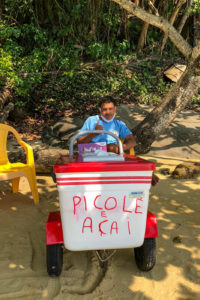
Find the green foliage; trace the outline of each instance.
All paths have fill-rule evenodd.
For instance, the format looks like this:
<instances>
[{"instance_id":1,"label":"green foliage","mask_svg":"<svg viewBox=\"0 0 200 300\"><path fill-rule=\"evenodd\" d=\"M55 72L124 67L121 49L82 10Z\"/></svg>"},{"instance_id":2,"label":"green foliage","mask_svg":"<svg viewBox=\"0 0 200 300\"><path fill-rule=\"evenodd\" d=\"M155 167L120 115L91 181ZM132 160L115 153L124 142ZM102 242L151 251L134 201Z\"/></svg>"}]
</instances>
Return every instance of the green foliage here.
<instances>
[{"instance_id":1,"label":"green foliage","mask_svg":"<svg viewBox=\"0 0 200 300\"><path fill-rule=\"evenodd\" d=\"M84 118L88 115L98 113L96 108L99 100L103 95L111 94L117 99L118 103L133 103L156 104L160 102L164 94L166 93L170 86L161 79L162 75L161 62L142 61L136 65L134 71L122 68L120 64L115 61L102 60L92 64L82 64L79 69L72 72L59 73L56 77L49 75L45 75L42 83L38 85L32 95L35 100L34 107L34 111L44 119L50 120L61 116L65 113L78 115ZM30 102L28 105L30 104L33 110L33 103Z\"/></svg>"},{"instance_id":2,"label":"green foliage","mask_svg":"<svg viewBox=\"0 0 200 300\"><path fill-rule=\"evenodd\" d=\"M0 49L0 79L1 79L0 83L1 85L5 85L6 83L6 79L10 81L10 86L13 87L13 85L18 78L17 77L14 71L12 59L11 55L2 49Z\"/></svg>"},{"instance_id":3,"label":"green foliage","mask_svg":"<svg viewBox=\"0 0 200 300\"><path fill-rule=\"evenodd\" d=\"M197 108L198 107L199 109L200 103L200 88L199 91L195 96L193 96L191 105L193 108Z\"/></svg>"},{"instance_id":4,"label":"green foliage","mask_svg":"<svg viewBox=\"0 0 200 300\"><path fill-rule=\"evenodd\" d=\"M147 37L146 36L147 44L149 45L157 41L159 41L160 37L160 31L158 29L151 26L150 26Z\"/></svg>"},{"instance_id":5,"label":"green foliage","mask_svg":"<svg viewBox=\"0 0 200 300\"><path fill-rule=\"evenodd\" d=\"M0 67L0 78L3 78L2 82L6 83L13 89L14 93L15 104L19 106L25 106L27 110L48 119L54 118L61 115L66 111L70 113L81 114L94 113L96 109L96 105L100 96L112 93L117 98L119 102L130 103L138 101L147 104L151 104L158 103L168 87L162 80L155 76L156 71L161 73L161 66L158 62L152 63L149 61L140 61L135 70L129 71L121 67L122 62L127 59L127 55L133 51L133 47L128 40L114 40L109 43L100 42L89 43L83 48L77 47L73 38L69 38L67 45L61 43L61 39L67 31L54 27L52 31L35 26L34 23L10 26L5 22L1 22L0 29L0 34L3 38L2 43ZM137 61L137 56L133 54L132 59ZM84 63L82 59L87 59L90 63ZM91 63L93 67L89 67Z\"/></svg>"},{"instance_id":6,"label":"green foliage","mask_svg":"<svg viewBox=\"0 0 200 300\"><path fill-rule=\"evenodd\" d=\"M193 1L193 5L192 8L188 11L191 13L196 14L200 13L200 0L195 0Z\"/></svg>"},{"instance_id":7,"label":"green foliage","mask_svg":"<svg viewBox=\"0 0 200 300\"><path fill-rule=\"evenodd\" d=\"M105 0L96 0L92 1L84 0L55 1L47 0L36 1L32 0L4 0L3 17L0 21L0 88L6 84L13 92L15 104L19 106L25 106L29 111L50 119L58 115L62 115L64 111L82 114L91 113L95 110L96 104L100 96L112 93L119 101L124 103L141 102L147 104L157 104L170 87L162 79L162 67L160 61L143 61L143 52L133 55L143 23L136 18L128 17L127 12L114 2ZM161 32L150 25L146 40L148 45L160 40ZM120 66L131 57L134 62L140 61L132 71ZM167 60L170 55L174 57L176 51L169 42L164 56ZM166 15L173 11L173 1L170 1ZM151 53L156 54L154 47Z\"/></svg>"},{"instance_id":8,"label":"green foliage","mask_svg":"<svg viewBox=\"0 0 200 300\"><path fill-rule=\"evenodd\" d=\"M130 45L129 41L125 40L121 41L123 42L115 41L116 42L112 45L110 45L103 43L98 42L93 44L89 45L86 50L86 54L92 59L94 60L101 59L111 59L122 58L123 60L123 56L128 53L129 53Z\"/></svg>"},{"instance_id":9,"label":"green foliage","mask_svg":"<svg viewBox=\"0 0 200 300\"><path fill-rule=\"evenodd\" d=\"M14 88L16 95L21 96L30 95L36 84L41 83L43 74L47 71L56 70L54 69L60 70L73 69L79 64L78 59L78 54L80 50L75 49L71 45L68 49L52 38L50 33L47 32L47 30L39 29L32 24L25 24L19 27L13 26L14 27L9 26L2 22L0 25L0 35L2 38L2 46L0 54L1 58L0 65L0 75L5 81L9 83L10 88Z\"/></svg>"},{"instance_id":10,"label":"green foliage","mask_svg":"<svg viewBox=\"0 0 200 300\"><path fill-rule=\"evenodd\" d=\"M75 69L79 68L82 59L81 52L81 48L76 48L76 45L73 39L69 39L67 46L60 43L60 37L66 34L66 30L56 29L56 27L53 28L53 32L45 29L39 28L32 23L28 24L23 24L19 26L9 26L5 21L0 23L0 36L2 37L1 62L1 78L4 78L4 82L8 82L10 87L14 89L16 96L30 96L35 87L42 82L42 79L46 72L59 72L64 71L72 77ZM84 52L86 57L91 60L102 59L114 59L119 58L123 59L124 55L130 50L130 43L126 40L121 41L116 40L111 44L102 43L102 42L91 43L87 45ZM75 6L75 9L80 9L80 6Z\"/></svg>"},{"instance_id":11,"label":"green foliage","mask_svg":"<svg viewBox=\"0 0 200 300\"><path fill-rule=\"evenodd\" d=\"M27 21L32 22L36 20L36 18L34 10L34 0L14 0L16 1L10 0L4 0L4 6L6 19L12 20L12 22L18 20L20 20L22 23Z\"/></svg>"}]
</instances>

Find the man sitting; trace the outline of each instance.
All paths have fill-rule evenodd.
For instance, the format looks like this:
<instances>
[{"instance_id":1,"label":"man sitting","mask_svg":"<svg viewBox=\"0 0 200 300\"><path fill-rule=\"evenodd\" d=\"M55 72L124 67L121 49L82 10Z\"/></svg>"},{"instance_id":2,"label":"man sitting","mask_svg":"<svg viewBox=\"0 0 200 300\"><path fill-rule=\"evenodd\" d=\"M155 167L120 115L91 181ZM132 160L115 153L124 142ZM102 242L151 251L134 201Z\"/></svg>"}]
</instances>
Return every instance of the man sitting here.
<instances>
[{"instance_id":1,"label":"man sitting","mask_svg":"<svg viewBox=\"0 0 200 300\"><path fill-rule=\"evenodd\" d=\"M84 124L80 131L89 130L105 130L113 133L120 138L124 140L123 146L123 150L126 152L132 148L136 145L136 141L131 132L128 128L124 122L115 119L116 109L116 102L112 97L108 96L101 99L100 106L99 110L101 115L92 116L87 119ZM109 135L103 134L105 133L99 134L90 133L90 134L82 136L77 139L79 144L89 143L106 142L107 146L107 151L117 153L119 152L116 139Z\"/></svg>"},{"instance_id":2,"label":"man sitting","mask_svg":"<svg viewBox=\"0 0 200 300\"><path fill-rule=\"evenodd\" d=\"M116 109L116 102L112 97L108 96L102 99L99 107L100 115L92 116L87 119L84 124L80 131L89 130L105 130L113 133L124 141L123 143L123 147L124 153L128 151L136 145L136 141L131 132L128 128L124 122L115 119ZM102 142L106 142L107 146L107 151L109 152L120 153L118 148L116 139L109 135L103 133L101 134L89 133L88 135L84 135L78 138L78 144L93 143ZM159 181L159 179L153 172L152 179L152 185L156 185Z\"/></svg>"}]
</instances>

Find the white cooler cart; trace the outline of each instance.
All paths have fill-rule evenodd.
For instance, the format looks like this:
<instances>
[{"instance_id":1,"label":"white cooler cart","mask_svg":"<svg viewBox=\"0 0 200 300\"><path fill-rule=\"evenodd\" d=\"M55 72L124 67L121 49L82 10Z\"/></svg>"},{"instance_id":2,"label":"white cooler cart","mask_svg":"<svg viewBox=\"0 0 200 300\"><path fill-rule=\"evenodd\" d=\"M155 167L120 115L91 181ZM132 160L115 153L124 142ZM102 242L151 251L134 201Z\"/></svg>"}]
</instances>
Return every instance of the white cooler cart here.
<instances>
[{"instance_id":1,"label":"white cooler cart","mask_svg":"<svg viewBox=\"0 0 200 300\"><path fill-rule=\"evenodd\" d=\"M134 248L136 263L139 268L144 271L148 271L152 269L155 264L155 250L156 246L155 239L158 235L156 217L148 211L148 207L149 191L151 186L152 174L155 167L153 163L131 155L123 155L123 150L121 142L118 137L111 133L103 130L103 133L109 134L117 139L119 147L120 155L103 152L98 150L94 153L85 154L80 157L73 157L73 145L75 140L81 135L93 132L98 133L102 133L102 131L85 131L79 133L72 138L70 145L70 153L67 164L55 164L54 169L59 195L60 211L50 212L46 225L47 265L47 271L50 276L59 276L62 270L63 256L63 246L69 250L76 251L110 249L129 248Z\"/></svg>"}]
</instances>

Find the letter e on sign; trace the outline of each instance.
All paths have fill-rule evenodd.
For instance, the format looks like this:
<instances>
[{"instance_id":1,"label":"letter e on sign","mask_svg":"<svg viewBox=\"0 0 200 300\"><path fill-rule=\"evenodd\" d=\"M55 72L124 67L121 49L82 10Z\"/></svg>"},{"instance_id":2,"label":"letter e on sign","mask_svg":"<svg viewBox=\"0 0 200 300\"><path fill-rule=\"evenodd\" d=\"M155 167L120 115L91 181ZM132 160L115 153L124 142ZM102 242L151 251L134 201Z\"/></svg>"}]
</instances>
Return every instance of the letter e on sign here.
<instances>
[{"instance_id":1,"label":"letter e on sign","mask_svg":"<svg viewBox=\"0 0 200 300\"><path fill-rule=\"evenodd\" d=\"M135 213L137 214L140 213L138 214L143 214L143 212L139 211L137 211L139 210L137 209L142 207L138 205L138 201L142 201L144 200L140 197L141 198L137 198L136 201Z\"/></svg>"},{"instance_id":2,"label":"letter e on sign","mask_svg":"<svg viewBox=\"0 0 200 300\"><path fill-rule=\"evenodd\" d=\"M101 217L107 218L106 213L105 211L101 211Z\"/></svg>"}]
</instances>

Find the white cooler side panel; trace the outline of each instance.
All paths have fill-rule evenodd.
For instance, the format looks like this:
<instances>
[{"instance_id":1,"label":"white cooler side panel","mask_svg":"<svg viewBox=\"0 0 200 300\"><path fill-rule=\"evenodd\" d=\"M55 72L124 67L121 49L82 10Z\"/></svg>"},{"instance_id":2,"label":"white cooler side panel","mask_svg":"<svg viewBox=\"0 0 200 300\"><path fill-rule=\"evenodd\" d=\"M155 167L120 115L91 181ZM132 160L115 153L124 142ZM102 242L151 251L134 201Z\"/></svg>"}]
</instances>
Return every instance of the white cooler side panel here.
<instances>
[{"instance_id":1,"label":"white cooler side panel","mask_svg":"<svg viewBox=\"0 0 200 300\"><path fill-rule=\"evenodd\" d=\"M127 248L137 247L143 244L144 236L146 225L146 219L148 204L149 192L152 173L150 170L146 172L109 172L98 174L90 173L78 174L56 174L61 181L58 186L64 241L65 247L70 250L89 250ZM97 184L91 181L94 179L87 179L89 184L85 184L87 178L96 178L100 176L104 178L108 176L109 180L103 179L103 183ZM124 181L126 182L130 180L136 181L133 183L121 183ZM71 178L73 183L69 182L67 178ZM120 173L121 181L118 178ZM80 184L80 180L85 183ZM118 179L113 179L114 176ZM133 179L126 179L130 177ZM111 181L116 183L109 183Z\"/></svg>"}]
</instances>

